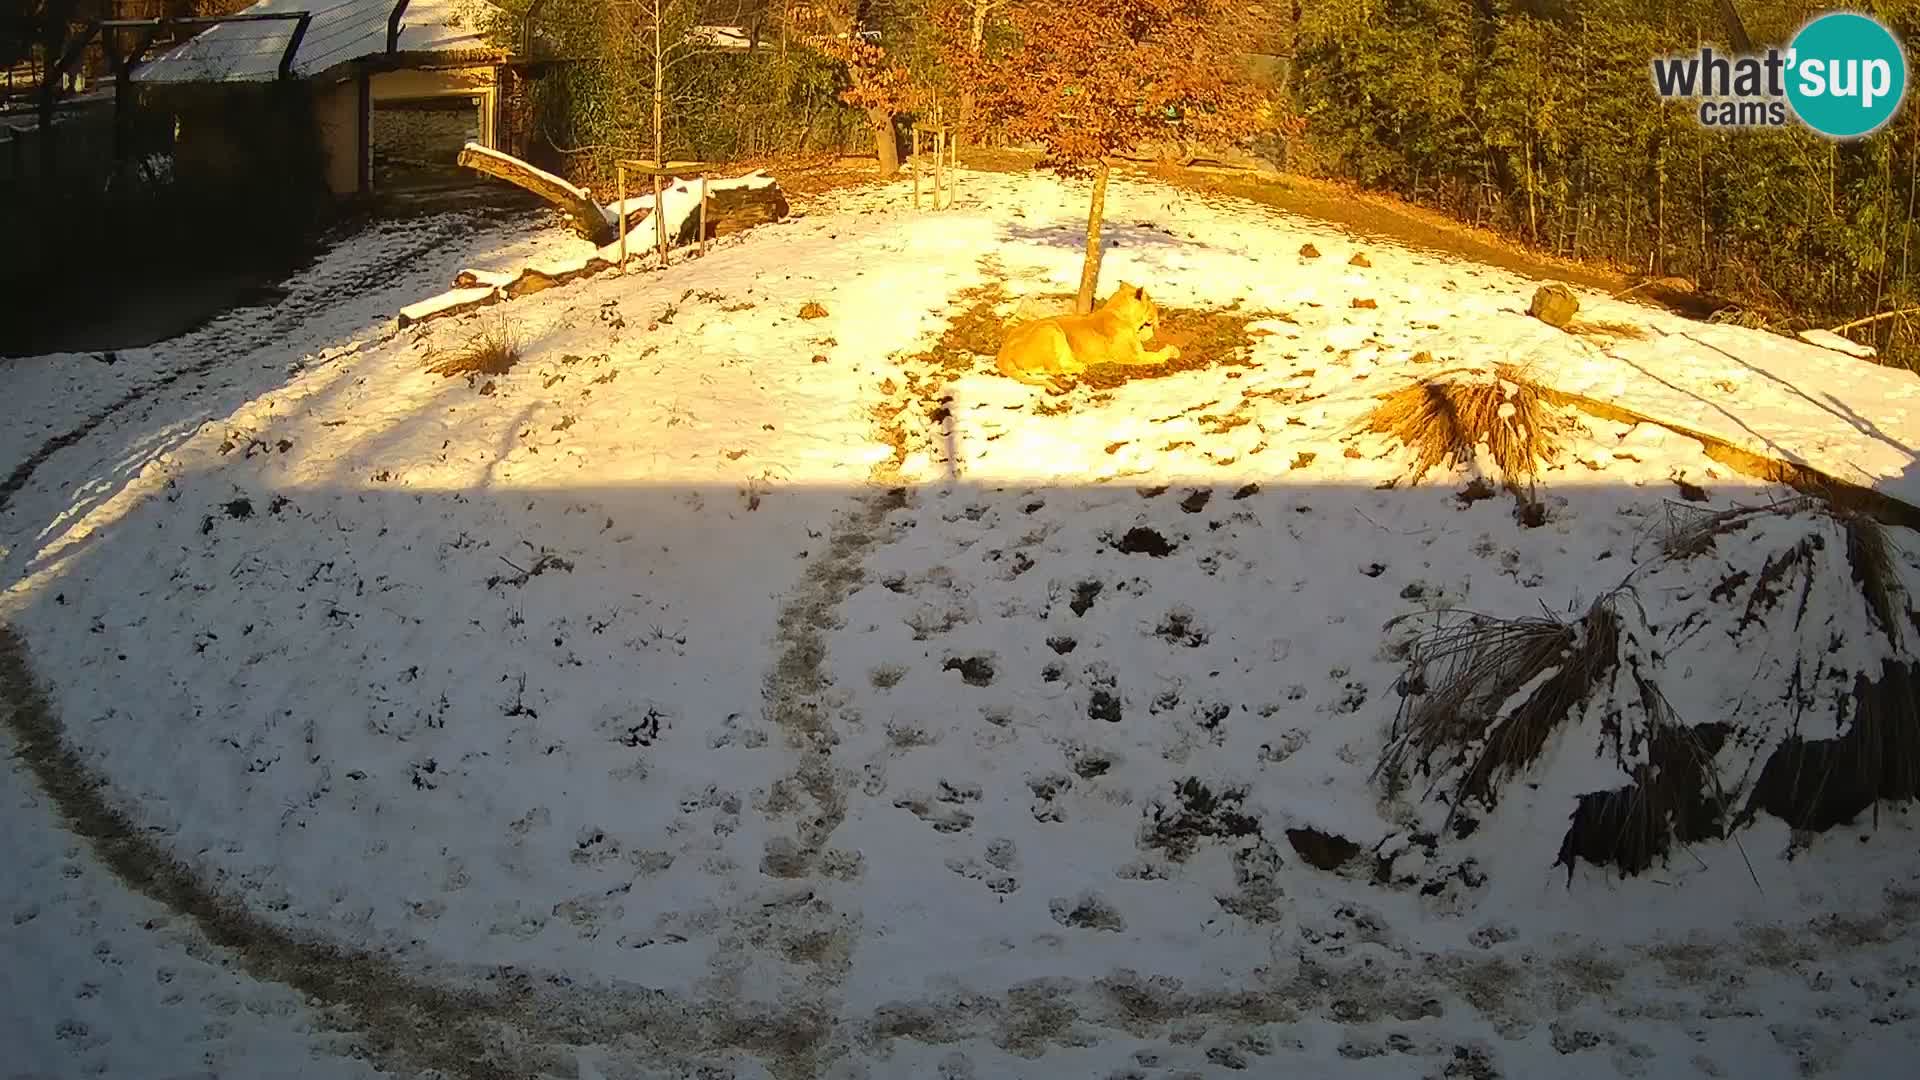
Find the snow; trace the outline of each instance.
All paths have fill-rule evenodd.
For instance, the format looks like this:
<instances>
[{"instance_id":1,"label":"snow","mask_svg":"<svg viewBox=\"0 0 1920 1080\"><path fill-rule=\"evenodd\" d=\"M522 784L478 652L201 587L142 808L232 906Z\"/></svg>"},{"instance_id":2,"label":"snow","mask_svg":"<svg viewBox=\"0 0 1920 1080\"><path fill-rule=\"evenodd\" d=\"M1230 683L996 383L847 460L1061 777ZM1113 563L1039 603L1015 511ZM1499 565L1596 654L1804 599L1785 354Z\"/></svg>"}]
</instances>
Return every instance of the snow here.
<instances>
[{"instance_id":1,"label":"snow","mask_svg":"<svg viewBox=\"0 0 1920 1080\"><path fill-rule=\"evenodd\" d=\"M0 771L0 846L10 870L0 881L0 1016L9 1076L119 1075L132 1077L206 1075L205 1070L252 1077L374 1078L383 1074L353 1059L353 1038L334 1030L299 994L281 985L260 982L235 968L187 919L147 899L131 896L62 826L24 764L10 759Z\"/></svg>"},{"instance_id":2,"label":"snow","mask_svg":"<svg viewBox=\"0 0 1920 1080\"><path fill-rule=\"evenodd\" d=\"M135 82L174 83L271 80L278 77L279 66L294 29L294 21L232 22L215 25L134 70ZM305 79L350 61L385 53L393 0L261 0L237 13L246 15L311 13L312 19L293 61L293 75ZM397 44L400 52L479 53L494 48L483 32L487 20L501 11L486 0L409 0Z\"/></svg>"},{"instance_id":3,"label":"snow","mask_svg":"<svg viewBox=\"0 0 1920 1080\"><path fill-rule=\"evenodd\" d=\"M1811 344L1858 358L1869 359L1876 357L1878 352L1874 347L1860 343L1828 330L1818 329L1807 329L1798 332L1797 336L1802 340Z\"/></svg>"},{"instance_id":4,"label":"snow","mask_svg":"<svg viewBox=\"0 0 1920 1080\"><path fill-rule=\"evenodd\" d=\"M1920 423L1920 377L1908 370L1878 365L1783 337L1726 325L1704 324L1634 305L1583 295L1583 310L1599 321L1635 327L1645 336L1571 335L1541 323L1523 331L1502 320L1440 332L1418 343L1438 357L1485 355L1495 346L1512 350L1502 359L1556 389L1612 402L1770 458L1808 465L1838 479L1873 488L1913 506L1920 506L1920 476L1912 432ZM1480 300L1489 316L1502 307L1491 297Z\"/></svg>"},{"instance_id":5,"label":"snow","mask_svg":"<svg viewBox=\"0 0 1920 1080\"><path fill-rule=\"evenodd\" d=\"M451 312L470 310L499 299L499 289L492 283L465 288L457 288L404 307L399 312L400 325L404 326Z\"/></svg>"},{"instance_id":6,"label":"snow","mask_svg":"<svg viewBox=\"0 0 1920 1080\"><path fill-rule=\"evenodd\" d=\"M1405 645L1452 609L1575 617L1634 569L1634 645L1686 722L1737 722L1749 740L1723 755L1729 777L1792 733L1773 695L1811 663L1837 680L1895 658L1850 582L1841 527L1819 513L1768 515L1694 560L1656 560L1670 517L1778 499L1668 429L1587 418L1539 481L1546 525L1520 526L1510 497L1466 498L1467 469L1408 486L1402 448L1357 428L1378 397L1425 373L1510 362L1550 385L1900 486L1910 377L1794 341L1583 297L1583 315L1641 327L1647 336L1566 334L1524 316L1530 281L1253 207L1116 179L1103 282L1141 282L1163 310L1236 308L1250 320L1250 360L1049 397L971 361L922 355L964 309L1036 310L1077 283L1085 186L973 176L952 211L912 214L904 185L838 194L657 271L608 274L397 331L392 317L472 269L483 293L532 261L585 258L583 242L444 223L390 284L356 277L410 243L390 228L345 241L293 285L339 298L100 363L66 356L5 370L13 399L48 416L3 447L17 462L108 400L134 398L40 460L0 514L4 619L24 636L77 752L149 833L267 924L369 950L408 973L532 972L535 1002L497 1051L514 1073L1036 1076L1285 1069L1318 1075L1537 1074L1888 1074L1915 1051L1915 815L1901 806L1809 838L1764 815L1733 843L1700 843L1636 879L1553 865L1575 796L1625 783L1598 705L1573 718L1466 836L1420 778L1392 797L1370 776L1394 728ZM1804 639L1779 607L1750 624L1718 588L1815 535ZM426 375L428 357L507 315L524 349L510 373L471 381ZM704 1024L637 1014L604 1039L539 1026L632 991L712 1019ZM8 864L91 863L41 811L8 819ZM157 1007L136 979L88 1029L140 1044ZM60 994L34 990L21 1020L39 1068L57 1069ZM1345 837L1365 855L1340 870L1315 869L1289 830ZM141 903L99 879L100 915L140 950ZM229 1028L250 1049L306 1038L300 1012ZM11 950L53 949L52 896L6 939ZM1920 583L1920 543L1894 530L1898 573Z\"/></svg>"}]
</instances>

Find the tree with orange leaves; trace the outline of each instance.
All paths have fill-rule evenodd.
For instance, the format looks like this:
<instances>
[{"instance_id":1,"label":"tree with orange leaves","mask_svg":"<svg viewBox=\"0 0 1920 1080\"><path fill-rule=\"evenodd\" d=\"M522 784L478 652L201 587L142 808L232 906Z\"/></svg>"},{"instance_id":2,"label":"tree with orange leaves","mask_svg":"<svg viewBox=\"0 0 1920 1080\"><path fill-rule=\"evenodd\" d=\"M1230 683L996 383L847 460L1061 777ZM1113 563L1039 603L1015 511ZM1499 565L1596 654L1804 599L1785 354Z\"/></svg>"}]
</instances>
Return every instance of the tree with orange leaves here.
<instances>
[{"instance_id":1,"label":"tree with orange leaves","mask_svg":"<svg viewBox=\"0 0 1920 1080\"><path fill-rule=\"evenodd\" d=\"M896 116L914 111L920 103L921 93L904 67L896 64L881 45L852 36L825 44L824 52L843 62L849 85L839 95L843 102L864 112L874 135L881 178L890 179L899 172L900 160L894 125Z\"/></svg>"},{"instance_id":2,"label":"tree with orange leaves","mask_svg":"<svg viewBox=\"0 0 1920 1080\"><path fill-rule=\"evenodd\" d=\"M1151 140L1177 137L1189 142L1234 141L1254 131L1265 109L1264 96L1241 67L1247 30L1243 6L1224 0L1076 0L1074 4L1034 3L1020 5L1009 14L1016 40L1011 47L975 57L956 73L975 97L984 122L997 123L1008 136L1044 147L1043 165L1068 176L1091 176L1094 180L1077 311L1090 311L1099 276L1100 236L1112 156Z\"/></svg>"}]
</instances>

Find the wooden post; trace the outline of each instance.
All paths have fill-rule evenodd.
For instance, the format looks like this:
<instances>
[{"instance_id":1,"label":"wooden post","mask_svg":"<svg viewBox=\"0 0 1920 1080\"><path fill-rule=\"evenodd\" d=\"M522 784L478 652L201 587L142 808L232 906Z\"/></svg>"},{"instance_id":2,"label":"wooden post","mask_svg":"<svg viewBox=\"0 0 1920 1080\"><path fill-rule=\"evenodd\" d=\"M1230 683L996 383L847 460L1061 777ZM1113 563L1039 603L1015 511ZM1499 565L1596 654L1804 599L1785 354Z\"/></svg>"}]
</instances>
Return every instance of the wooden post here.
<instances>
[{"instance_id":1,"label":"wooden post","mask_svg":"<svg viewBox=\"0 0 1920 1080\"><path fill-rule=\"evenodd\" d=\"M662 186L660 173L656 170L653 174L653 218L655 222L655 228L659 267L664 268L667 264L667 239L663 208Z\"/></svg>"},{"instance_id":2,"label":"wooden post","mask_svg":"<svg viewBox=\"0 0 1920 1080\"><path fill-rule=\"evenodd\" d=\"M703 257L707 252L708 241L707 230L708 178L704 172L700 177L700 202L699 221L700 253Z\"/></svg>"},{"instance_id":3,"label":"wooden post","mask_svg":"<svg viewBox=\"0 0 1920 1080\"><path fill-rule=\"evenodd\" d=\"M626 209L625 205L626 191L626 169L624 163L616 163L617 189L617 226L619 250L619 273L624 275L626 266Z\"/></svg>"},{"instance_id":4,"label":"wooden post","mask_svg":"<svg viewBox=\"0 0 1920 1080\"><path fill-rule=\"evenodd\" d=\"M945 209L942 199L942 194L946 181L945 161L946 157L946 132L943 125L935 129L934 137L935 149L934 210Z\"/></svg>"},{"instance_id":5,"label":"wooden post","mask_svg":"<svg viewBox=\"0 0 1920 1080\"><path fill-rule=\"evenodd\" d=\"M951 205L954 198L957 194L957 177L960 169L958 156L959 138L957 133L953 141L952 160L952 169L949 179L949 205Z\"/></svg>"},{"instance_id":6,"label":"wooden post","mask_svg":"<svg viewBox=\"0 0 1920 1080\"><path fill-rule=\"evenodd\" d=\"M912 129L911 153L910 158L913 187L913 206L916 210L920 209L920 130L917 124Z\"/></svg>"}]
</instances>

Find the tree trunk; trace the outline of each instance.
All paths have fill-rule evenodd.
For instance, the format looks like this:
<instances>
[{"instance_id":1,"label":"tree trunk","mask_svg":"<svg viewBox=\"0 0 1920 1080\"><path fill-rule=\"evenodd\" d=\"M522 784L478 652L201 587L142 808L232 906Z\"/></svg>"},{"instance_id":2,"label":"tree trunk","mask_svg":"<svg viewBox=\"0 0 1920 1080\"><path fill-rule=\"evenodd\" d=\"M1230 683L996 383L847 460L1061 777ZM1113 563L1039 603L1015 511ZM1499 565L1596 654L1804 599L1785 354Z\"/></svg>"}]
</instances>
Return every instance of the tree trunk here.
<instances>
[{"instance_id":1,"label":"tree trunk","mask_svg":"<svg viewBox=\"0 0 1920 1080\"><path fill-rule=\"evenodd\" d=\"M1653 250L1651 254L1651 272L1656 276L1666 276L1666 197L1665 122L1663 118L1655 150L1655 194Z\"/></svg>"},{"instance_id":2,"label":"tree trunk","mask_svg":"<svg viewBox=\"0 0 1920 1080\"><path fill-rule=\"evenodd\" d=\"M604 245L617 239L614 220L590 198L583 197L577 188L561 179L505 154L487 151L470 144L460 152L458 165L510 182L550 202L568 213L580 234L597 245Z\"/></svg>"},{"instance_id":3,"label":"tree trunk","mask_svg":"<svg viewBox=\"0 0 1920 1080\"><path fill-rule=\"evenodd\" d=\"M664 68L661 38L661 0L653 0L653 45L654 75L652 91L652 139L653 163L656 168L664 167L663 128ZM654 216L658 265L665 266L668 244L662 207L661 180L657 171L654 175Z\"/></svg>"},{"instance_id":4,"label":"tree trunk","mask_svg":"<svg viewBox=\"0 0 1920 1080\"><path fill-rule=\"evenodd\" d=\"M894 128L894 115L888 110L876 107L867 109L868 120L873 130L879 166L880 179L892 179L899 174L900 166L897 138Z\"/></svg>"},{"instance_id":5,"label":"tree trunk","mask_svg":"<svg viewBox=\"0 0 1920 1080\"><path fill-rule=\"evenodd\" d=\"M1097 166L1088 219L1084 263L1075 309L1077 313L1085 314L1091 311L1098 284L1101 256L1100 237L1104 214L1106 193L1110 169L1108 162L1103 159Z\"/></svg>"},{"instance_id":6,"label":"tree trunk","mask_svg":"<svg viewBox=\"0 0 1920 1080\"><path fill-rule=\"evenodd\" d=\"M984 36L987 14L987 0L973 0L969 45L971 55L978 58L983 48ZM974 91L969 85L962 93L960 107L960 121L962 131L969 130L974 119L976 104Z\"/></svg>"}]
</instances>

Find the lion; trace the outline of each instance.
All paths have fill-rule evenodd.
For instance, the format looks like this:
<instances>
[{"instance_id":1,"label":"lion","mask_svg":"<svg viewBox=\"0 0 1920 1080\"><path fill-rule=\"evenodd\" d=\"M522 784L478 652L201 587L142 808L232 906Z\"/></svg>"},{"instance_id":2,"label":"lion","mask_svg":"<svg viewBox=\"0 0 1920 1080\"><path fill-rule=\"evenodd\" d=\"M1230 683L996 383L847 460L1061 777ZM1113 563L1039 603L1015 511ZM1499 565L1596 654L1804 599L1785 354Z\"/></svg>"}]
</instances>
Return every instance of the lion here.
<instances>
[{"instance_id":1,"label":"lion","mask_svg":"<svg viewBox=\"0 0 1920 1080\"><path fill-rule=\"evenodd\" d=\"M1064 392L1069 380L1098 363L1149 365L1165 363L1181 355L1174 344L1149 352L1141 344L1158 332L1158 310L1141 287L1122 282L1114 294L1098 309L1087 314L1060 315L1021 323L1009 331L995 360L1001 373L1022 383Z\"/></svg>"}]
</instances>

